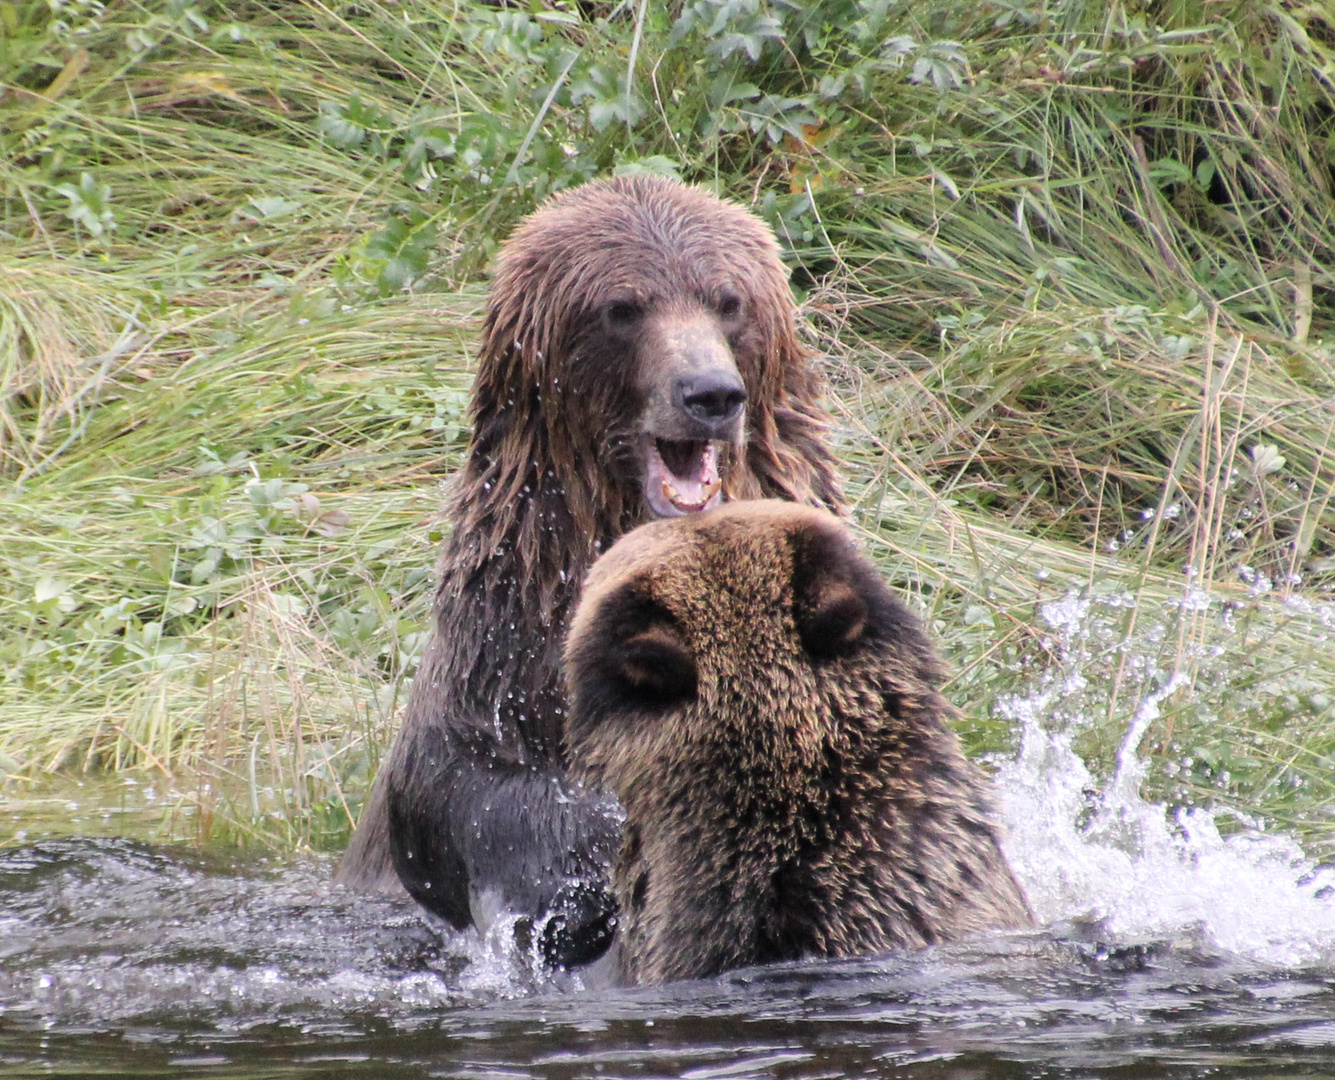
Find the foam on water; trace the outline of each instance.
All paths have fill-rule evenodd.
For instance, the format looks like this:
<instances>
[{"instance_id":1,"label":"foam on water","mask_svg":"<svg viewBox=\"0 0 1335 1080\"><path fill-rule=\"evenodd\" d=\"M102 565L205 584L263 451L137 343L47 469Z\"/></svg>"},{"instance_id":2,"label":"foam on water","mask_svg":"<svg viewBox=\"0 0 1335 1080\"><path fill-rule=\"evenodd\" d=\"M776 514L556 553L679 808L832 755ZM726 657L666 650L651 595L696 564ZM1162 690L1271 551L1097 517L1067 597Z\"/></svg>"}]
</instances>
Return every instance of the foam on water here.
<instances>
[{"instance_id":1,"label":"foam on water","mask_svg":"<svg viewBox=\"0 0 1335 1080\"><path fill-rule=\"evenodd\" d=\"M1100 784L1072 747L1072 739L1089 720L1078 712L1090 707L1087 674L1092 652L1087 646L1098 607L1124 606L1124 599L1070 596L1041 610L1065 662L1041 678L1034 692L1003 701L1000 712L1020 729L1019 753L998 770L1003 816L1009 832L1007 852L1041 923L1094 918L1114 940L1178 939L1276 969L1335 965L1335 867L1315 864L1291 836L1265 831L1261 824L1237 814L1201 808L1173 808L1143 800L1140 790L1147 771L1138 750L1146 732L1160 714L1160 705L1186 681L1176 669L1145 669L1157 687L1144 695L1132 711L1111 778ZM1132 644L1132 661L1145 660Z\"/></svg>"},{"instance_id":2,"label":"foam on water","mask_svg":"<svg viewBox=\"0 0 1335 1080\"><path fill-rule=\"evenodd\" d=\"M95 1024L145 1024L206 1018L221 1029L277 1020L308 1020L366 1013L408 1021L448 1008L522 995L549 981L514 945L514 934L499 926L488 936L457 933L404 898L369 896L331 885L329 860L303 859L277 867L213 865L187 852L173 853L123 839L50 840L0 853L0 1016Z\"/></svg>"}]
</instances>

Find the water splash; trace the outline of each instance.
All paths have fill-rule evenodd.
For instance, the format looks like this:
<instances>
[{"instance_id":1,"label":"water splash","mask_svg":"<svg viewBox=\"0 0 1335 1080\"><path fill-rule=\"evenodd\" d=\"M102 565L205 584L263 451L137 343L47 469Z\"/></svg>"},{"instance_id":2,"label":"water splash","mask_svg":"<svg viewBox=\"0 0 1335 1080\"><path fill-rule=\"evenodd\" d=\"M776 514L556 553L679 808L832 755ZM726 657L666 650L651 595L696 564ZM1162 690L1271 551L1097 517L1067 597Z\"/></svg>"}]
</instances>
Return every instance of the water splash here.
<instances>
[{"instance_id":1,"label":"water splash","mask_svg":"<svg viewBox=\"0 0 1335 1080\"><path fill-rule=\"evenodd\" d=\"M236 865L122 839L45 840L23 848L0 850L0 1014L12 1018L158 1026L206 1019L222 1028L266 1022L323 1022L332 1016L371 1013L410 1024L449 1008L530 994L541 981L532 964L519 963L501 931L489 937L457 933L407 900L359 893L331 885L328 860L304 859L269 868L254 861Z\"/></svg>"},{"instance_id":2,"label":"water splash","mask_svg":"<svg viewBox=\"0 0 1335 1080\"><path fill-rule=\"evenodd\" d=\"M1163 638L1163 626L1146 617L1139 641L1121 641L1110 647L1096 624L1108 608L1125 607L1125 598L1071 595L1041 609L1060 663L1040 677L1032 692L1005 699L998 709L1021 730L1019 753L998 770L1003 816L1009 831L1007 851L1041 923L1093 918L1115 941L1180 940L1269 967L1291 969L1335 964L1335 867L1316 864L1291 836L1266 831L1262 823L1234 812L1194 807L1173 808L1144 800L1140 794L1147 770L1139 748L1165 700L1188 681L1180 671L1155 661L1145 642ZM1121 654L1151 688L1142 694L1127 723L1111 777L1100 783L1073 748L1073 738L1092 723L1091 706L1106 704L1091 687L1091 672L1111 654Z\"/></svg>"}]
</instances>

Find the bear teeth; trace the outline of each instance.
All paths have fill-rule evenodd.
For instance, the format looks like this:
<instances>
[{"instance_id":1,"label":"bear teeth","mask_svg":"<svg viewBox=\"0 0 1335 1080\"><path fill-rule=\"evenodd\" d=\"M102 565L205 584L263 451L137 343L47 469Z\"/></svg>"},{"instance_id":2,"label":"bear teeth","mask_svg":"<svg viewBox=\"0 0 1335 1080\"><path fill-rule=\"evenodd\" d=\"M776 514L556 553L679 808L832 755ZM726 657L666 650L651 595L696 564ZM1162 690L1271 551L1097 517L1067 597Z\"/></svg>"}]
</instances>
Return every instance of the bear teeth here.
<instances>
[{"instance_id":1,"label":"bear teeth","mask_svg":"<svg viewBox=\"0 0 1335 1080\"><path fill-rule=\"evenodd\" d=\"M664 495L673 506L688 513L704 509L707 505L721 489L721 481L717 480L701 487L699 500L693 502L685 500L670 482L665 477L662 481L662 490Z\"/></svg>"},{"instance_id":2,"label":"bear teeth","mask_svg":"<svg viewBox=\"0 0 1335 1080\"><path fill-rule=\"evenodd\" d=\"M713 442L697 440L673 440L651 437L646 444L646 496L653 511L660 516L678 516L706 509L719 501L722 485L719 469L719 445Z\"/></svg>"}]
</instances>

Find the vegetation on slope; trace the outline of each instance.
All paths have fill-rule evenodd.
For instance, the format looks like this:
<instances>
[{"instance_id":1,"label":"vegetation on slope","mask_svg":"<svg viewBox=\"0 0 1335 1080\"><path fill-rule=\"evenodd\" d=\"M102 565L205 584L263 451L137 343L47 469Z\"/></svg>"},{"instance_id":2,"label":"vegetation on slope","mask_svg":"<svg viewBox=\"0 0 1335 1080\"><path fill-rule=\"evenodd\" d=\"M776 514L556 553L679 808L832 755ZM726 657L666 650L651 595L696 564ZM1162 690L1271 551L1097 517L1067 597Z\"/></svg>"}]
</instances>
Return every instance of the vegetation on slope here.
<instances>
[{"instance_id":1,"label":"vegetation on slope","mask_svg":"<svg viewBox=\"0 0 1335 1080\"><path fill-rule=\"evenodd\" d=\"M888 572L913 594L957 667L953 690L975 751L1013 749L1017 719L1036 710L1106 772L1140 702L1173 682L1144 743L1156 797L1239 807L1329 844L1335 795L1335 302L1335 15L1320 5L1239 0L1211 3L712 0L495 6L438 0L260 2L0 1L0 777L13 828L32 828L40 798L73 783L154 783L161 831L268 844L340 846L390 734L421 643L442 488L466 438L470 354L495 241L548 192L617 170L662 170L732 195L769 219L784 242L829 376L860 526Z\"/></svg>"}]
</instances>

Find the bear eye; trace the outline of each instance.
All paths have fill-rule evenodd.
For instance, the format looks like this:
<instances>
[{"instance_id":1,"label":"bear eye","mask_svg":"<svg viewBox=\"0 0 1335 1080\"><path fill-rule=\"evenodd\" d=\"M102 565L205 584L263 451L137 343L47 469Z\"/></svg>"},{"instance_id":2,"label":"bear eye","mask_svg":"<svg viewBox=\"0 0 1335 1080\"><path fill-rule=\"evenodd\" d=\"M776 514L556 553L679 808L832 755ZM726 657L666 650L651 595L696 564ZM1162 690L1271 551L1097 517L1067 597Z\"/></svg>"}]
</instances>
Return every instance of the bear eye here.
<instances>
[{"instance_id":1,"label":"bear eye","mask_svg":"<svg viewBox=\"0 0 1335 1080\"><path fill-rule=\"evenodd\" d=\"M724 293L720 299L717 306L717 311L720 316L724 318L731 318L735 316L740 312L741 306L741 300L736 294L730 293Z\"/></svg>"},{"instance_id":2,"label":"bear eye","mask_svg":"<svg viewBox=\"0 0 1335 1080\"><path fill-rule=\"evenodd\" d=\"M616 300L609 303L605 309L605 316L608 322L615 328L622 329L628 328L638 320L642 313L642 308L632 300Z\"/></svg>"}]
</instances>

